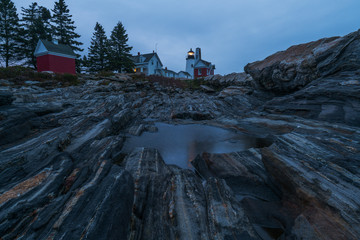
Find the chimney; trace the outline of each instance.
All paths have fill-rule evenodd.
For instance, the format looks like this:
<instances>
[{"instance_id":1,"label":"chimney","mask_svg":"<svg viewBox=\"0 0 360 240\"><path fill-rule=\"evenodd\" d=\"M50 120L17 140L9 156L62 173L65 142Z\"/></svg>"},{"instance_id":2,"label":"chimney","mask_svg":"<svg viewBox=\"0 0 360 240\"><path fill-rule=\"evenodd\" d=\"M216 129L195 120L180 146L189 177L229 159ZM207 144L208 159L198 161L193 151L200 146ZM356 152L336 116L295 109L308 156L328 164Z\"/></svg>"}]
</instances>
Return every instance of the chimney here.
<instances>
[{"instance_id":1,"label":"chimney","mask_svg":"<svg viewBox=\"0 0 360 240\"><path fill-rule=\"evenodd\" d=\"M165 70L167 70L167 67L165 67Z\"/></svg>"},{"instance_id":2,"label":"chimney","mask_svg":"<svg viewBox=\"0 0 360 240\"><path fill-rule=\"evenodd\" d=\"M155 53L154 49L153 52L154 53Z\"/></svg>"},{"instance_id":3,"label":"chimney","mask_svg":"<svg viewBox=\"0 0 360 240\"><path fill-rule=\"evenodd\" d=\"M58 40L57 39L53 39L53 41L52 42L57 45L58 45Z\"/></svg>"},{"instance_id":4,"label":"chimney","mask_svg":"<svg viewBox=\"0 0 360 240\"><path fill-rule=\"evenodd\" d=\"M140 52L138 52L138 56L140 56Z\"/></svg>"},{"instance_id":5,"label":"chimney","mask_svg":"<svg viewBox=\"0 0 360 240\"><path fill-rule=\"evenodd\" d=\"M199 60L201 59L201 48L196 48L196 52L195 57L198 61Z\"/></svg>"}]
</instances>

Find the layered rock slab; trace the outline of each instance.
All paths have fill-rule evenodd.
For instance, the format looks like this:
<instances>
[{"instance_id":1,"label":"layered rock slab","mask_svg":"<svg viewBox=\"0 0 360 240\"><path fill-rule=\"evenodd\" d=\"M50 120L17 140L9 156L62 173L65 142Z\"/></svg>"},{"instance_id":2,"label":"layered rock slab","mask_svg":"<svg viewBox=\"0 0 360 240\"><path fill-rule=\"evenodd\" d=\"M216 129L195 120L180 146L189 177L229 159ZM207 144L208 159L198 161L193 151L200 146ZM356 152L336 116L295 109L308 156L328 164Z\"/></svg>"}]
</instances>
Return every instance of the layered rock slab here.
<instances>
[{"instance_id":1,"label":"layered rock slab","mask_svg":"<svg viewBox=\"0 0 360 240\"><path fill-rule=\"evenodd\" d=\"M135 180L135 195L131 228L129 239L258 239L258 237L254 232L240 204L232 194L232 192L223 180L215 178L211 178L202 184L202 180L190 170L184 170L174 166L166 166L157 150L144 148L138 148L125 159L126 168L132 175Z\"/></svg>"},{"instance_id":2,"label":"layered rock slab","mask_svg":"<svg viewBox=\"0 0 360 240\"><path fill-rule=\"evenodd\" d=\"M275 98L267 102L264 106L264 110L270 113L280 113L288 115L295 115L307 118L316 119L339 123L345 123L349 125L360 126L360 76L353 73L343 73L343 74L315 80L304 88L294 93L280 97Z\"/></svg>"}]
</instances>

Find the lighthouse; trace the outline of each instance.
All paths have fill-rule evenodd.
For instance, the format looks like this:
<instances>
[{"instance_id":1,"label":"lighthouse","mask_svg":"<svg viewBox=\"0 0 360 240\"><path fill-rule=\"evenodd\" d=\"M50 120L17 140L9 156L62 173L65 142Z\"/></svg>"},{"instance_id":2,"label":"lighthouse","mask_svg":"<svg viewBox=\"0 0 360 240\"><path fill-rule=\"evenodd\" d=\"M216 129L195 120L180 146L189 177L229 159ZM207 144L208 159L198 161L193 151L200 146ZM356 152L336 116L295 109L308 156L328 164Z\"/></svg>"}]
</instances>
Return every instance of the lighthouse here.
<instances>
[{"instance_id":1,"label":"lighthouse","mask_svg":"<svg viewBox=\"0 0 360 240\"><path fill-rule=\"evenodd\" d=\"M189 52L188 50L186 61L186 72L187 72L192 76L190 77L194 78L194 70L195 58L194 53L191 48Z\"/></svg>"},{"instance_id":2,"label":"lighthouse","mask_svg":"<svg viewBox=\"0 0 360 240\"><path fill-rule=\"evenodd\" d=\"M203 60L201 54L201 48L196 48L196 52L194 53L191 48L190 50L187 54L186 63L186 72L190 74L193 79L199 78L203 78L210 75L214 75L215 65L214 65L210 62Z\"/></svg>"}]
</instances>

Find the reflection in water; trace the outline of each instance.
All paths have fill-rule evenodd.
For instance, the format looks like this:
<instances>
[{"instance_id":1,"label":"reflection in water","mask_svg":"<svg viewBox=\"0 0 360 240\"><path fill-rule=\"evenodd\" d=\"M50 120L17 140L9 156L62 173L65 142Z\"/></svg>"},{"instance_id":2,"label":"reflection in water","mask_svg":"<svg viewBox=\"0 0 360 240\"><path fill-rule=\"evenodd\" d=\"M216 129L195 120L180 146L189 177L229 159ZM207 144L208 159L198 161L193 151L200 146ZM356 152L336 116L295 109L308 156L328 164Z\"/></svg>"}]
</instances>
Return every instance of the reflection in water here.
<instances>
[{"instance_id":1,"label":"reflection in water","mask_svg":"<svg viewBox=\"0 0 360 240\"><path fill-rule=\"evenodd\" d=\"M140 147L157 148L161 154L164 160L168 164L174 164L184 168L192 168L190 161L194 159L199 154L203 152L216 153L224 153L244 150L256 146L256 139L245 135L236 133L232 131L216 127L195 124L187 125L173 125L162 123L155 123L156 126L159 132L153 133L144 132L141 136L131 136L125 143L123 150L125 152L130 152L133 148Z\"/></svg>"}]
</instances>

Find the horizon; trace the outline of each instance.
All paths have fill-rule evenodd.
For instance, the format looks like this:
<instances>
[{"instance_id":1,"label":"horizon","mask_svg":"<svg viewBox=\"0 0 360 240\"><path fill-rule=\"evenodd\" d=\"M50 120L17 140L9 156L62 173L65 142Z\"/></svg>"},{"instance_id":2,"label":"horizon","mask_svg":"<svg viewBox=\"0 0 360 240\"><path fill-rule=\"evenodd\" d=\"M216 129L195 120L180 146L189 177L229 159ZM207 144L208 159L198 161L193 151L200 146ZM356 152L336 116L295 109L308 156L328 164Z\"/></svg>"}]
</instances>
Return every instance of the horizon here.
<instances>
[{"instance_id":1,"label":"horizon","mask_svg":"<svg viewBox=\"0 0 360 240\"><path fill-rule=\"evenodd\" d=\"M243 72L244 66L248 63L261 60L276 52L285 50L291 46L333 36L342 36L359 29L360 16L357 12L360 7L360 2L353 0L346 0L341 2L321 0L314 2L308 0L299 2L293 0L269 1L264 0L248 1L227 1L220 3L213 1L204 1L192 2L188 0L180 2L160 0L149 2L142 0L135 2L125 1L120 3L114 0L105 0L100 3L93 0L86 2L86 7L82 6L86 1L72 2L65 0L75 23L77 33L81 35L80 41L84 43L82 55L87 54L96 21L105 28L107 37L118 21L122 22L129 37L129 45L133 47L131 54L144 53L151 53L156 50L165 67L177 72L185 70L185 59L188 50L201 47L203 59L211 62L216 65L215 73L224 75L234 72ZM27 8L32 2L24 0L14 0L20 19L21 7ZM46 1L35 1L40 5L52 10L55 1Z\"/></svg>"}]
</instances>

